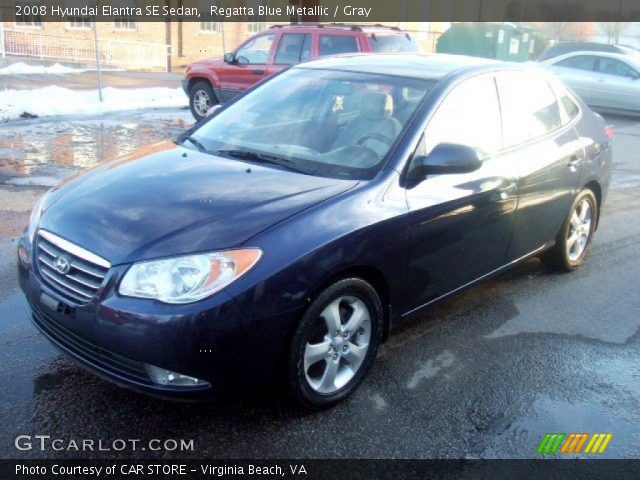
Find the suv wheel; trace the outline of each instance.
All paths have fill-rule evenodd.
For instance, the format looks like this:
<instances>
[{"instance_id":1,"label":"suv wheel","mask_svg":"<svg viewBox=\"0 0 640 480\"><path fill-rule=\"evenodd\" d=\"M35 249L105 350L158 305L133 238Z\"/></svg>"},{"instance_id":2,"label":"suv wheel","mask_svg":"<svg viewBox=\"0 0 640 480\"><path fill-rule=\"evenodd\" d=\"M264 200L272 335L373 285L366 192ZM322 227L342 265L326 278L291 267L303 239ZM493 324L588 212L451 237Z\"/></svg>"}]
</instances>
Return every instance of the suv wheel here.
<instances>
[{"instance_id":1,"label":"suv wheel","mask_svg":"<svg viewBox=\"0 0 640 480\"><path fill-rule=\"evenodd\" d=\"M209 109L217 103L211 87L209 83L205 81L198 81L189 91L190 109L195 119L199 120L205 117Z\"/></svg>"},{"instance_id":2,"label":"suv wheel","mask_svg":"<svg viewBox=\"0 0 640 480\"><path fill-rule=\"evenodd\" d=\"M560 270L567 271L575 270L582 265L590 249L598 215L598 207L596 199L591 189L583 189L574 201L558 235L554 247L544 254L543 261Z\"/></svg>"},{"instance_id":3,"label":"suv wheel","mask_svg":"<svg viewBox=\"0 0 640 480\"><path fill-rule=\"evenodd\" d=\"M365 377L374 359L382 337L382 326L383 320L382 305L376 292L371 285L361 279L349 278L335 283L323 291L307 309L293 337L288 360L288 391L295 403L306 408L322 408L330 406L344 399L353 393Z\"/></svg>"}]
</instances>

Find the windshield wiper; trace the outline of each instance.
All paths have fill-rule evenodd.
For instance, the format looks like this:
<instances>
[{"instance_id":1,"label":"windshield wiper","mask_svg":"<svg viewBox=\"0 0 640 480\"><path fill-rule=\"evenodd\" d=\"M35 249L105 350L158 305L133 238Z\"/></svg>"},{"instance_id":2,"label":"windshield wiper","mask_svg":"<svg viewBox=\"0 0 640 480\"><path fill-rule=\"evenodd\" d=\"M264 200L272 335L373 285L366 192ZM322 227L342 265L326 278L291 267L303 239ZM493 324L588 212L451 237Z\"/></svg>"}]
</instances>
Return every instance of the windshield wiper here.
<instances>
[{"instance_id":1,"label":"windshield wiper","mask_svg":"<svg viewBox=\"0 0 640 480\"><path fill-rule=\"evenodd\" d=\"M283 157L257 152L252 150L232 149L219 149L216 153L220 155L225 155L242 159L255 161L261 163L267 163L276 165L300 173L307 173L307 172L296 167L293 161Z\"/></svg>"},{"instance_id":2,"label":"windshield wiper","mask_svg":"<svg viewBox=\"0 0 640 480\"><path fill-rule=\"evenodd\" d=\"M200 141L189 135L184 138L183 141L188 141L190 142L197 147L199 151L203 152L207 152L206 148Z\"/></svg>"}]
</instances>

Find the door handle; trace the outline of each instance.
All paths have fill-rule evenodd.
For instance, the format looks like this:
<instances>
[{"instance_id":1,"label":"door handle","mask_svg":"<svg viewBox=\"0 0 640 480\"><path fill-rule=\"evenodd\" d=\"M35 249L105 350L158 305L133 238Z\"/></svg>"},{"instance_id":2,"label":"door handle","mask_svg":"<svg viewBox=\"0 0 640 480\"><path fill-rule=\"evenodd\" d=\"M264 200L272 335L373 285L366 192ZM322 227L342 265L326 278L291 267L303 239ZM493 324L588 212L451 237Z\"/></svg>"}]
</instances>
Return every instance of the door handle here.
<instances>
[{"instance_id":1,"label":"door handle","mask_svg":"<svg viewBox=\"0 0 640 480\"><path fill-rule=\"evenodd\" d=\"M570 157L570 158L567 165L571 168L575 168L579 166L581 162L580 158L576 155L575 154Z\"/></svg>"},{"instance_id":2,"label":"door handle","mask_svg":"<svg viewBox=\"0 0 640 480\"><path fill-rule=\"evenodd\" d=\"M261 75L265 73L265 71L263 70L252 70L252 73L255 75Z\"/></svg>"}]
</instances>

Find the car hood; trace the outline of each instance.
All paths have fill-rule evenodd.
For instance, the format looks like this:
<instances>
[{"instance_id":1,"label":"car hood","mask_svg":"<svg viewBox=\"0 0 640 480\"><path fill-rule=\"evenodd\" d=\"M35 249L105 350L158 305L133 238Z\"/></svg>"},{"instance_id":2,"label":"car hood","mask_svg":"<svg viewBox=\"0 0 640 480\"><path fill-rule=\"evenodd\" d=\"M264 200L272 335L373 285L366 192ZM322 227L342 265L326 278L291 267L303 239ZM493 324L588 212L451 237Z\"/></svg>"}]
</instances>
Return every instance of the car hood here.
<instances>
[{"instance_id":1,"label":"car hood","mask_svg":"<svg viewBox=\"0 0 640 480\"><path fill-rule=\"evenodd\" d=\"M62 183L50 193L38 227L50 231L108 260L112 265L172 255L237 247L261 231L319 202L352 188L358 182L316 177L197 152L165 141L138 151L121 159L106 163Z\"/></svg>"}]
</instances>

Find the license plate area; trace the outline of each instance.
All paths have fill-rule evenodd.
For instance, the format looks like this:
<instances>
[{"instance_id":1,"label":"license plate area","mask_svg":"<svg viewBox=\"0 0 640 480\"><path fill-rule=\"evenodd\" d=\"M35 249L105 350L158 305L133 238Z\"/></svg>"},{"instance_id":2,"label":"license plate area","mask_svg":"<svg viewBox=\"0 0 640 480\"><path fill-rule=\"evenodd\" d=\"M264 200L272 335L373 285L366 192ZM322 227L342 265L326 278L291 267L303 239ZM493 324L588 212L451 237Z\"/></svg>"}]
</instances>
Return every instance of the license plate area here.
<instances>
[{"instance_id":1,"label":"license plate area","mask_svg":"<svg viewBox=\"0 0 640 480\"><path fill-rule=\"evenodd\" d=\"M73 307L65 303L54 298L45 292L41 292L40 299L40 304L53 311L60 314L64 314L69 316L73 316L74 311Z\"/></svg>"}]
</instances>

